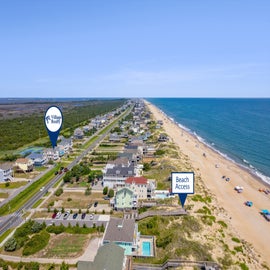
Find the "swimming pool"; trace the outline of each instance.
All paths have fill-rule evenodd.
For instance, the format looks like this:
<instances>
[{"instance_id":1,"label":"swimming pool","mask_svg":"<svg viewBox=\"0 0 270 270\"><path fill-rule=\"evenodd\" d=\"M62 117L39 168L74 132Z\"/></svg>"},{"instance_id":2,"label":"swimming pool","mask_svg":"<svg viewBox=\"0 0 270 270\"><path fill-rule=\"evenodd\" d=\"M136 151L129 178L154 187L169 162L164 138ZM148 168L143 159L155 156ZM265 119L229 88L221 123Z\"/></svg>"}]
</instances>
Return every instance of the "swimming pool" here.
<instances>
[{"instance_id":1,"label":"swimming pool","mask_svg":"<svg viewBox=\"0 0 270 270\"><path fill-rule=\"evenodd\" d=\"M145 256L151 256L150 242L143 242L142 245L142 255Z\"/></svg>"}]
</instances>

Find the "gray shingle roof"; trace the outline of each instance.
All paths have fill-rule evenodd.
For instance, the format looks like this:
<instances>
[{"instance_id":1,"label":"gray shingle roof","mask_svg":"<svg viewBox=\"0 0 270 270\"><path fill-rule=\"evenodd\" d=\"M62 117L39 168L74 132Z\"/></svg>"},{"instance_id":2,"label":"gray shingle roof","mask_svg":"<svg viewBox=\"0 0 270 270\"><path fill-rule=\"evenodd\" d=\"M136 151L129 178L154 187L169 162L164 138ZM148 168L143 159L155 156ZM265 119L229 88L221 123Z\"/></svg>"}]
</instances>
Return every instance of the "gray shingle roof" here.
<instances>
[{"instance_id":1,"label":"gray shingle roof","mask_svg":"<svg viewBox=\"0 0 270 270\"><path fill-rule=\"evenodd\" d=\"M111 218L106 230L106 233L104 237L103 241L116 242L122 242L133 243L134 232L135 228L135 220L133 219L129 219Z\"/></svg>"}]
</instances>

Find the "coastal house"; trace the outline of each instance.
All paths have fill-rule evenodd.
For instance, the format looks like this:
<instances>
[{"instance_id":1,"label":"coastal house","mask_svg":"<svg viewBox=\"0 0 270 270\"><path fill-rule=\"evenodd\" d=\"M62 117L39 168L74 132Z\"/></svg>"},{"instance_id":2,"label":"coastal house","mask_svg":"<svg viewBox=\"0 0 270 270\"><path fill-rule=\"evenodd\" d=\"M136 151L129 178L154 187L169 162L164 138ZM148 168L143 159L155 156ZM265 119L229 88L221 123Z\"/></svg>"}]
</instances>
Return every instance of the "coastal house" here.
<instances>
[{"instance_id":1,"label":"coastal house","mask_svg":"<svg viewBox=\"0 0 270 270\"><path fill-rule=\"evenodd\" d=\"M33 165L37 167L43 166L48 163L48 160L46 155L42 152L32 152L31 154L27 156L27 158L32 160L33 161Z\"/></svg>"},{"instance_id":2,"label":"coastal house","mask_svg":"<svg viewBox=\"0 0 270 270\"><path fill-rule=\"evenodd\" d=\"M134 219L127 219L115 218L111 217L108 225L105 232L103 240L103 245L110 244L108 243L113 243L121 247L125 250L124 254L127 255L131 255L137 251L138 247L139 234L138 229L138 225L136 224Z\"/></svg>"},{"instance_id":3,"label":"coastal house","mask_svg":"<svg viewBox=\"0 0 270 270\"><path fill-rule=\"evenodd\" d=\"M73 142L71 138L65 138L63 137L59 143L58 142L57 148L60 157L67 153L69 153L71 150L72 152Z\"/></svg>"},{"instance_id":4,"label":"coastal house","mask_svg":"<svg viewBox=\"0 0 270 270\"><path fill-rule=\"evenodd\" d=\"M117 210L129 210L137 208L138 203L137 196L131 189L125 187L118 190L115 195L114 204L114 209Z\"/></svg>"},{"instance_id":5,"label":"coastal house","mask_svg":"<svg viewBox=\"0 0 270 270\"><path fill-rule=\"evenodd\" d=\"M130 177L126 179L125 183L126 187L127 187L135 193L133 194L136 194L138 199L147 199L148 189L148 180L144 177Z\"/></svg>"},{"instance_id":6,"label":"coastal house","mask_svg":"<svg viewBox=\"0 0 270 270\"><path fill-rule=\"evenodd\" d=\"M91 261L78 261L77 265L77 269L80 270L97 270L101 269L112 270L122 270L126 269L126 263L127 261L125 256L124 253L125 250L121 247L112 242L107 244L100 247L99 248L93 262Z\"/></svg>"},{"instance_id":7,"label":"coastal house","mask_svg":"<svg viewBox=\"0 0 270 270\"><path fill-rule=\"evenodd\" d=\"M29 172L33 171L34 163L31 159L27 158L19 158L15 161L15 165L14 166L17 172L18 171Z\"/></svg>"},{"instance_id":8,"label":"coastal house","mask_svg":"<svg viewBox=\"0 0 270 270\"><path fill-rule=\"evenodd\" d=\"M126 167L126 166L119 165L109 168L104 172L103 177L103 186L106 187L112 188L125 185L125 181L128 177L132 176L136 176L136 173L137 171L133 164Z\"/></svg>"},{"instance_id":9,"label":"coastal house","mask_svg":"<svg viewBox=\"0 0 270 270\"><path fill-rule=\"evenodd\" d=\"M167 135L162 133L162 134L159 135L158 141L161 142L167 142L169 139Z\"/></svg>"},{"instance_id":10,"label":"coastal house","mask_svg":"<svg viewBox=\"0 0 270 270\"><path fill-rule=\"evenodd\" d=\"M13 172L13 163L9 162L4 163L0 164L0 182L9 181L10 181L14 178L12 178Z\"/></svg>"},{"instance_id":11,"label":"coastal house","mask_svg":"<svg viewBox=\"0 0 270 270\"><path fill-rule=\"evenodd\" d=\"M111 142L120 142L121 140L120 134L119 136L117 133L112 133L111 135L110 133L109 140Z\"/></svg>"},{"instance_id":12,"label":"coastal house","mask_svg":"<svg viewBox=\"0 0 270 270\"><path fill-rule=\"evenodd\" d=\"M149 199L154 197L156 186L156 181L152 179L146 179L145 177L139 176L141 177L130 177L126 179L125 183L125 187L127 187L132 190L135 194L138 200L140 199L141 200Z\"/></svg>"},{"instance_id":13,"label":"coastal house","mask_svg":"<svg viewBox=\"0 0 270 270\"><path fill-rule=\"evenodd\" d=\"M58 147L53 148L55 149L51 148L49 148L44 150L44 154L45 154L48 160L54 160L54 161L59 159L60 155L59 156L59 151Z\"/></svg>"},{"instance_id":14,"label":"coastal house","mask_svg":"<svg viewBox=\"0 0 270 270\"><path fill-rule=\"evenodd\" d=\"M74 132L74 138L79 140L82 139L83 139L84 135L84 133L82 129L80 128L76 128Z\"/></svg>"}]
</instances>

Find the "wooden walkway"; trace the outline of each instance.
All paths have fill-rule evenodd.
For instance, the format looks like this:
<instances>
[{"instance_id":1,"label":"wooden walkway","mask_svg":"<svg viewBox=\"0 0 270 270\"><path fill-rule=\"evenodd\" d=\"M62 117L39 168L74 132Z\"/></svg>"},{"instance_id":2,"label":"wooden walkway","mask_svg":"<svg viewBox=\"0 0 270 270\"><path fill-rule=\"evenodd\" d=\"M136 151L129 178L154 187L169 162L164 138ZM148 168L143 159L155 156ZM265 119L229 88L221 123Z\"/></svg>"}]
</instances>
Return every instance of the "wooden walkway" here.
<instances>
[{"instance_id":1,"label":"wooden walkway","mask_svg":"<svg viewBox=\"0 0 270 270\"><path fill-rule=\"evenodd\" d=\"M136 218L136 220L140 220L148 217L159 216L175 216L186 215L188 214L185 209L181 208L179 209L178 209L171 211L158 210L154 211L147 211L138 215Z\"/></svg>"}]
</instances>

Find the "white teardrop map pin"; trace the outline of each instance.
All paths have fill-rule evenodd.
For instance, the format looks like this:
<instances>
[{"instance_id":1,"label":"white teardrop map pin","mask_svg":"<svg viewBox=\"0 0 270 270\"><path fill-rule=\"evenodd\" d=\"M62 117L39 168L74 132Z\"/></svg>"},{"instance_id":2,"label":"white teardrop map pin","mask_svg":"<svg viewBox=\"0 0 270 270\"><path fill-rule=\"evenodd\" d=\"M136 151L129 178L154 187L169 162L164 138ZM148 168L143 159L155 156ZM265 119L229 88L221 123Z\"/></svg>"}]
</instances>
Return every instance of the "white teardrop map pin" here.
<instances>
[{"instance_id":1,"label":"white teardrop map pin","mask_svg":"<svg viewBox=\"0 0 270 270\"><path fill-rule=\"evenodd\" d=\"M52 145L53 149L57 144L57 141L60 130L62 126L63 118L62 112L61 111L58 107L54 106L52 106L47 109L47 110L44 117L45 126L46 126L48 134L50 138Z\"/></svg>"}]
</instances>

